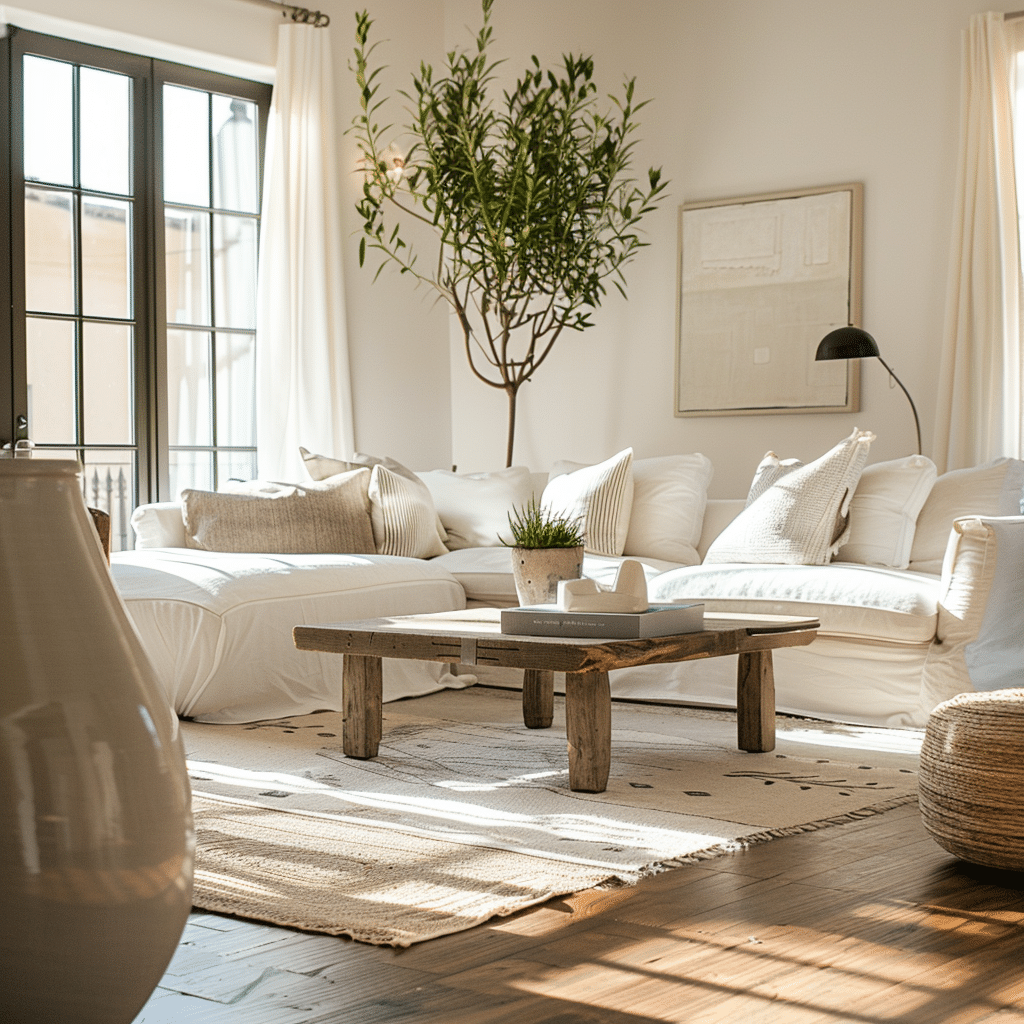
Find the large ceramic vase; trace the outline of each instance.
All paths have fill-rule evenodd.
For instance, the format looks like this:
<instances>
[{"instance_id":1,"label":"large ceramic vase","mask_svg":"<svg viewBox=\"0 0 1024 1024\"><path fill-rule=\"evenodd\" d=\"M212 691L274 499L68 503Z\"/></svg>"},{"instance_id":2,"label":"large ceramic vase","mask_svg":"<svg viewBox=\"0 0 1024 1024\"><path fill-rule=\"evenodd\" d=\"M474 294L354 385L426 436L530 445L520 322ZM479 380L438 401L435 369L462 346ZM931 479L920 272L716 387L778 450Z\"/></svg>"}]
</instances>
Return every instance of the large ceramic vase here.
<instances>
[{"instance_id":1,"label":"large ceramic vase","mask_svg":"<svg viewBox=\"0 0 1024 1024\"><path fill-rule=\"evenodd\" d=\"M164 973L179 940L190 909L194 855L190 793L177 719L158 684L114 586L82 495L80 466L72 461L4 459L0 461L0 938L3 980L0 984L0 1020L28 1024L127 1024L135 1018Z\"/></svg>"},{"instance_id":2,"label":"large ceramic vase","mask_svg":"<svg viewBox=\"0 0 1024 1024\"><path fill-rule=\"evenodd\" d=\"M513 547L512 552L513 575L520 606L553 603L557 600L557 585L560 580L581 579L584 554L584 546L562 547L538 548Z\"/></svg>"}]
</instances>

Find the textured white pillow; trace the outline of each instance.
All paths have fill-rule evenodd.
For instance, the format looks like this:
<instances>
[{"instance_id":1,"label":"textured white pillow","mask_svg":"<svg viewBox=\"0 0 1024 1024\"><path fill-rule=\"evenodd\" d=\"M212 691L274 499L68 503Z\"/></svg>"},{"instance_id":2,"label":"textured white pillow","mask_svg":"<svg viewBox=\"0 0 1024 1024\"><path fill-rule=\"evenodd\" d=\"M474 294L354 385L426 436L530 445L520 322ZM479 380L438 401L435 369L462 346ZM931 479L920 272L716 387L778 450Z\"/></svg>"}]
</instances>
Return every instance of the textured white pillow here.
<instances>
[{"instance_id":1,"label":"textured white pillow","mask_svg":"<svg viewBox=\"0 0 1024 1024\"><path fill-rule=\"evenodd\" d=\"M820 565L827 563L846 539L849 505L875 435L866 431L854 430L850 436L814 462L790 470L751 502L722 532L710 546L705 557L705 563L770 563Z\"/></svg>"},{"instance_id":2,"label":"textured white pillow","mask_svg":"<svg viewBox=\"0 0 1024 1024\"><path fill-rule=\"evenodd\" d=\"M357 468L367 463L358 464L312 453L300 446L299 451L304 463L305 468L311 479L317 481L325 479L331 476Z\"/></svg>"},{"instance_id":3,"label":"textured white pillow","mask_svg":"<svg viewBox=\"0 0 1024 1024\"><path fill-rule=\"evenodd\" d=\"M973 515L990 516L1020 515L1024 480L1024 461L1008 458L1000 458L980 466L947 472L938 477L919 515L910 556L910 570L919 572L940 573L953 522L956 518Z\"/></svg>"},{"instance_id":4,"label":"textured white pillow","mask_svg":"<svg viewBox=\"0 0 1024 1024\"><path fill-rule=\"evenodd\" d=\"M850 505L850 531L846 542L836 555L837 560L900 569L908 568L918 516L931 490L937 475L936 465L921 454L867 466L860 477Z\"/></svg>"},{"instance_id":5,"label":"textured white pillow","mask_svg":"<svg viewBox=\"0 0 1024 1024\"><path fill-rule=\"evenodd\" d=\"M426 558L444 554L448 551L438 534L438 520L429 491L419 479L412 481L378 462L372 469L368 491L372 526L377 553L418 558Z\"/></svg>"},{"instance_id":6,"label":"textured white pillow","mask_svg":"<svg viewBox=\"0 0 1024 1024\"><path fill-rule=\"evenodd\" d=\"M707 490L713 474L712 462L700 453L633 459L634 491L628 531L623 551L626 556L658 558L687 565L699 564L700 557L697 551L707 500ZM562 461L555 464L548 478L585 468L583 464Z\"/></svg>"},{"instance_id":7,"label":"textured white pillow","mask_svg":"<svg viewBox=\"0 0 1024 1024\"><path fill-rule=\"evenodd\" d=\"M628 532L634 492L632 467L633 449L627 448L604 462L556 476L554 467L541 499L541 506L570 519L580 518L584 525L586 553L600 555L615 556L622 555Z\"/></svg>"},{"instance_id":8,"label":"textured white pillow","mask_svg":"<svg viewBox=\"0 0 1024 1024\"><path fill-rule=\"evenodd\" d=\"M772 451L768 451L758 466L746 498L745 507L749 506L769 488L784 476L796 469L802 467L805 463L795 458L782 460Z\"/></svg>"},{"instance_id":9,"label":"textured white pillow","mask_svg":"<svg viewBox=\"0 0 1024 1024\"><path fill-rule=\"evenodd\" d=\"M525 467L511 467L491 472L458 474L442 469L418 474L429 490L435 507L447 534L447 549L454 550L463 548L496 546L512 543L509 516L515 508L521 508L528 504L533 495L530 470Z\"/></svg>"},{"instance_id":10,"label":"textured white pillow","mask_svg":"<svg viewBox=\"0 0 1024 1024\"><path fill-rule=\"evenodd\" d=\"M367 469L361 468L317 483L293 486L256 481L233 492L212 492L184 488L181 497L186 547L211 551L278 553L372 553L375 549L367 499Z\"/></svg>"}]
</instances>

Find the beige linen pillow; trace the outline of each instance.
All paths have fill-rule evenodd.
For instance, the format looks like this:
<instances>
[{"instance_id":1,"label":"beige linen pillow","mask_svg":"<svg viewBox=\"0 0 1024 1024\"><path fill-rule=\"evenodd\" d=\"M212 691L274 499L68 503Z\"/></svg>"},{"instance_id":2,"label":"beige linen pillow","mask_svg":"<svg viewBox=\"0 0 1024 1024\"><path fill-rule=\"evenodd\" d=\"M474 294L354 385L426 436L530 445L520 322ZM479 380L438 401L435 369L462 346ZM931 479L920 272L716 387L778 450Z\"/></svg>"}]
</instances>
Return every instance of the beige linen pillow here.
<instances>
[{"instance_id":1,"label":"beige linen pillow","mask_svg":"<svg viewBox=\"0 0 1024 1024\"><path fill-rule=\"evenodd\" d=\"M954 519L971 515L991 516L1020 515L1024 480L1024 461L1010 458L1000 458L980 466L951 471L938 476L919 514L908 567L913 571L940 574Z\"/></svg>"},{"instance_id":2,"label":"beige linen pillow","mask_svg":"<svg viewBox=\"0 0 1024 1024\"><path fill-rule=\"evenodd\" d=\"M860 477L850 505L850 531L847 539L836 555L837 560L904 570L908 567L918 516L935 482L937 471L934 462L921 455L912 456L867 466Z\"/></svg>"},{"instance_id":3,"label":"beige linen pillow","mask_svg":"<svg viewBox=\"0 0 1024 1024\"><path fill-rule=\"evenodd\" d=\"M374 540L378 554L425 558L445 554L447 550L438 533L438 519L428 488L419 480L411 480L379 463L372 468L369 486L370 513Z\"/></svg>"},{"instance_id":4,"label":"beige linen pillow","mask_svg":"<svg viewBox=\"0 0 1024 1024\"><path fill-rule=\"evenodd\" d=\"M434 506L447 534L446 546L450 550L477 547L490 547L513 543L508 519L514 508L524 508L533 496L531 473L527 467L509 467L498 471L458 474L442 469L417 474L430 491Z\"/></svg>"},{"instance_id":5,"label":"beige linen pillow","mask_svg":"<svg viewBox=\"0 0 1024 1024\"><path fill-rule=\"evenodd\" d=\"M754 499L713 541L705 557L705 563L767 563L825 565L847 538L849 505L875 435L866 431L854 430L850 436L820 458L806 465L792 468Z\"/></svg>"},{"instance_id":6,"label":"beige linen pillow","mask_svg":"<svg viewBox=\"0 0 1024 1024\"><path fill-rule=\"evenodd\" d=\"M553 469L541 499L541 506L569 519L581 519L584 525L586 553L599 555L616 556L622 555L628 532L634 492L632 448L627 448L604 462L556 476L557 465Z\"/></svg>"},{"instance_id":7,"label":"beige linen pillow","mask_svg":"<svg viewBox=\"0 0 1024 1024\"><path fill-rule=\"evenodd\" d=\"M393 474L406 480L410 486L400 490L403 497L398 506L394 502L399 492L397 483L386 483L383 492L380 487L374 489L370 497L371 503L386 494L390 506L386 509L378 507L372 509L377 524L386 535L381 543L389 550L377 552L393 554L399 549L430 552L409 557L428 557L445 552L446 532L441 520L434 510L434 524L441 546L420 538L402 539L395 536L393 531L399 529L407 516L422 504L433 505L429 490L417 474L396 460L386 456L382 457L356 452L348 462L312 453L300 446L299 452L312 479L317 480L348 470L365 466L371 470L378 465L382 465Z\"/></svg>"},{"instance_id":8,"label":"beige linen pillow","mask_svg":"<svg viewBox=\"0 0 1024 1024\"><path fill-rule=\"evenodd\" d=\"M687 565L699 564L700 557L697 551L707 502L707 490L713 474L712 462L700 452L632 460L634 488L628 531L623 550L625 556L652 557ZM549 478L584 468L584 464L562 461L553 466Z\"/></svg>"},{"instance_id":9,"label":"beige linen pillow","mask_svg":"<svg viewBox=\"0 0 1024 1024\"><path fill-rule=\"evenodd\" d=\"M184 489L181 498L186 547L213 551L275 553L373 553L375 549L367 498L369 469L361 468L318 483L302 485L269 485L246 492L230 493Z\"/></svg>"}]
</instances>

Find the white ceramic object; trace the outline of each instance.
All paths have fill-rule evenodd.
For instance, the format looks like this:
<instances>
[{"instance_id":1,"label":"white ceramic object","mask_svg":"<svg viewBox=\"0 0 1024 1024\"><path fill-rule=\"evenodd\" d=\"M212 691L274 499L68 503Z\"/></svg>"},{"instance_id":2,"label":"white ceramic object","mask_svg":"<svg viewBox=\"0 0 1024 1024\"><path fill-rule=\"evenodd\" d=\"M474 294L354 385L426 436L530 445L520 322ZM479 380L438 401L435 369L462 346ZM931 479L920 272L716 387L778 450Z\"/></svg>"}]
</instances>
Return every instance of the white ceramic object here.
<instances>
[{"instance_id":1,"label":"white ceramic object","mask_svg":"<svg viewBox=\"0 0 1024 1024\"><path fill-rule=\"evenodd\" d=\"M4 980L0 988L0 1017L3 1021L126 1024L134 1019L163 975L178 943L191 906L194 846L189 786L177 720L160 688L114 586L82 495L80 467L70 460L0 460L0 928Z\"/></svg>"},{"instance_id":2,"label":"white ceramic object","mask_svg":"<svg viewBox=\"0 0 1024 1024\"><path fill-rule=\"evenodd\" d=\"M642 565L637 560L627 559L620 564L613 584L607 585L589 578L559 582L557 589L557 603L561 611L574 612L625 613L636 613L646 611L649 606L646 579Z\"/></svg>"}]
</instances>

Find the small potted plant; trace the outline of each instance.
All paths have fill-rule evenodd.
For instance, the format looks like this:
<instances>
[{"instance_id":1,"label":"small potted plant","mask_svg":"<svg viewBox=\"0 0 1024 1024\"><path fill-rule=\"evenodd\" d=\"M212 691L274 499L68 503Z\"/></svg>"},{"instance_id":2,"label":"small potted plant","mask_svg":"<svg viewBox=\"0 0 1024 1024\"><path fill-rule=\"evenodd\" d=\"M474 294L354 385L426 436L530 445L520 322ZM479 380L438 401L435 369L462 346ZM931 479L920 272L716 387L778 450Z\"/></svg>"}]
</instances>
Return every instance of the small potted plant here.
<instances>
[{"instance_id":1,"label":"small potted plant","mask_svg":"<svg viewBox=\"0 0 1024 1024\"><path fill-rule=\"evenodd\" d=\"M534 498L520 509L513 508L508 518L513 540L511 546L514 578L520 606L553 603L557 600L557 585L560 580L581 579L584 551L584 530L580 517L571 518L540 506Z\"/></svg>"}]
</instances>

